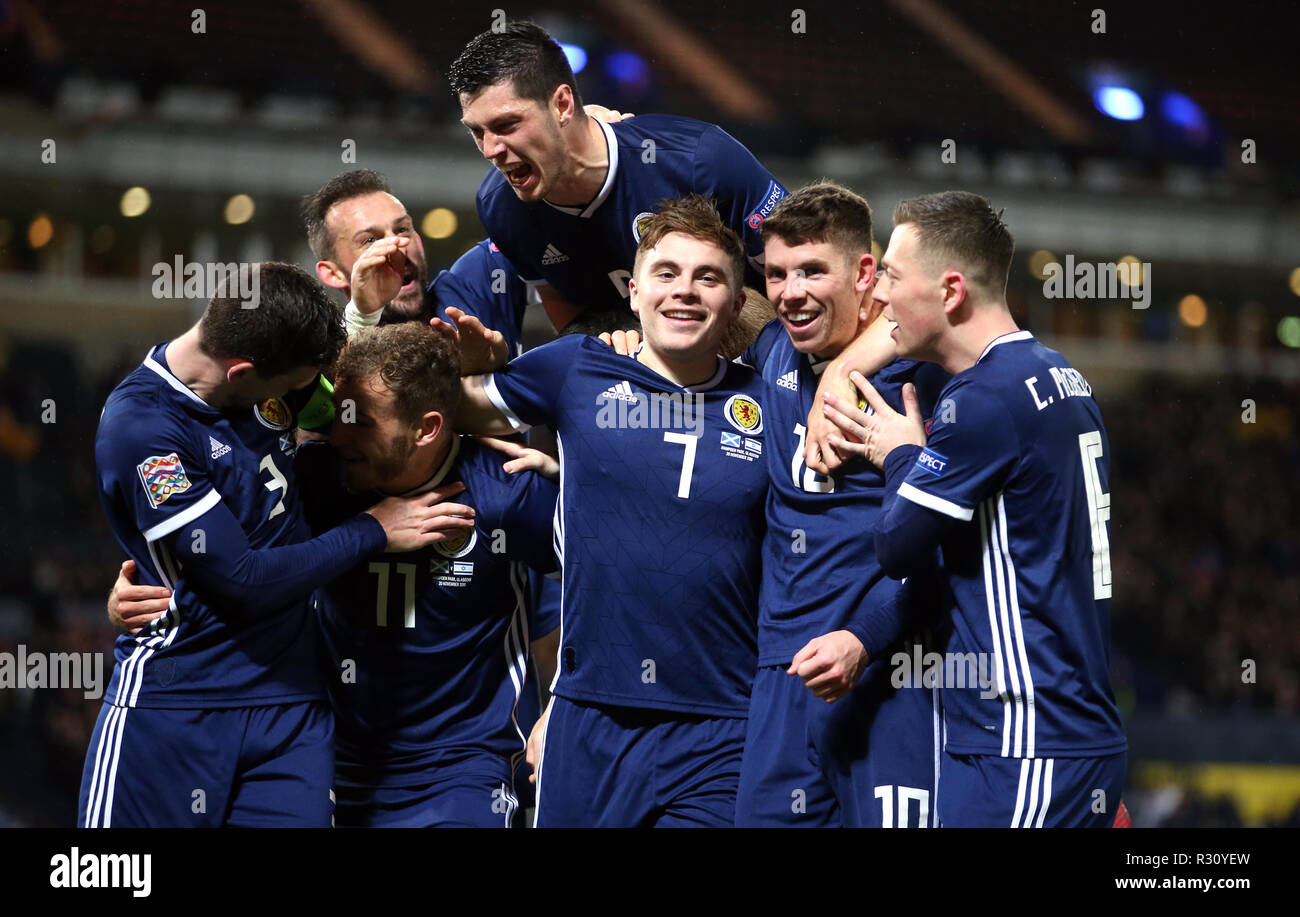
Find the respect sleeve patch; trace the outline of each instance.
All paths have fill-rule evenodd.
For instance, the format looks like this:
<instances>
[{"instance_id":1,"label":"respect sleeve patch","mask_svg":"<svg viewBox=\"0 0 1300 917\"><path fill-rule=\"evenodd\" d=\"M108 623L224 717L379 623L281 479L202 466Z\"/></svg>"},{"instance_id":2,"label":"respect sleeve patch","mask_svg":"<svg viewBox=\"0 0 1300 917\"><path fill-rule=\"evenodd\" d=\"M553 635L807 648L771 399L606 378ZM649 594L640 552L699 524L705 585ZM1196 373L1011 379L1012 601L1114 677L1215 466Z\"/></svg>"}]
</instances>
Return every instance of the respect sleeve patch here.
<instances>
[{"instance_id":1,"label":"respect sleeve patch","mask_svg":"<svg viewBox=\"0 0 1300 917\"><path fill-rule=\"evenodd\" d=\"M923 448L916 460L916 466L936 477L942 476L948 463L948 458L928 448Z\"/></svg>"}]
</instances>

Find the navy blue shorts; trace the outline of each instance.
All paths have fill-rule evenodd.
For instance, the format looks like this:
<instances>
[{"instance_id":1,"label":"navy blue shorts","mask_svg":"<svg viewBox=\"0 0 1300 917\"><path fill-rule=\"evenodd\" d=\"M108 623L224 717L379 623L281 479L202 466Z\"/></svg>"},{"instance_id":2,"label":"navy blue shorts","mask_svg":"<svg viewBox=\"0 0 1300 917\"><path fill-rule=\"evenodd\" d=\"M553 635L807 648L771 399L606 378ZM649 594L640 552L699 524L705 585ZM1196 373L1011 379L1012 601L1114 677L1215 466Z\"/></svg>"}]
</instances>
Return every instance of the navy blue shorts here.
<instances>
[{"instance_id":1,"label":"navy blue shorts","mask_svg":"<svg viewBox=\"0 0 1300 917\"><path fill-rule=\"evenodd\" d=\"M813 704L827 706L807 689L800 678L786 674L786 666L767 666L758 670L753 688L737 804L736 823L738 827L827 827L840 825L838 806L832 787L825 776L810 728Z\"/></svg>"},{"instance_id":2,"label":"navy blue shorts","mask_svg":"<svg viewBox=\"0 0 1300 917\"><path fill-rule=\"evenodd\" d=\"M1006 758L994 755L958 755L945 753L941 766L938 804L941 824L945 827L1110 827L1116 819L1126 774L1127 754L1123 752L1105 757L1083 758Z\"/></svg>"},{"instance_id":3,"label":"navy blue shorts","mask_svg":"<svg viewBox=\"0 0 1300 917\"><path fill-rule=\"evenodd\" d=\"M423 773L397 779L376 780L370 768L339 759L335 773L336 823L339 827L472 827L495 828L516 826L519 803L511 777L510 763L502 757L484 752L470 755L430 767Z\"/></svg>"},{"instance_id":4,"label":"navy blue shorts","mask_svg":"<svg viewBox=\"0 0 1300 917\"><path fill-rule=\"evenodd\" d=\"M334 770L333 715L325 702L300 703L224 709L125 708L104 702L87 752L79 798L78 824L83 827L331 827L333 806L331 788Z\"/></svg>"},{"instance_id":5,"label":"navy blue shorts","mask_svg":"<svg viewBox=\"0 0 1300 917\"><path fill-rule=\"evenodd\" d=\"M555 696L544 732L541 764L537 775L537 827L729 827L733 825L745 729L745 719L691 715L669 711L580 704Z\"/></svg>"},{"instance_id":6,"label":"navy blue shorts","mask_svg":"<svg viewBox=\"0 0 1300 917\"><path fill-rule=\"evenodd\" d=\"M890 668L883 659L870 665L851 693L829 705L813 696L800 680L786 675L812 698L810 731L823 771L839 805L840 824L845 827L937 827L934 793L940 762L940 720L936 687L893 687Z\"/></svg>"}]
</instances>

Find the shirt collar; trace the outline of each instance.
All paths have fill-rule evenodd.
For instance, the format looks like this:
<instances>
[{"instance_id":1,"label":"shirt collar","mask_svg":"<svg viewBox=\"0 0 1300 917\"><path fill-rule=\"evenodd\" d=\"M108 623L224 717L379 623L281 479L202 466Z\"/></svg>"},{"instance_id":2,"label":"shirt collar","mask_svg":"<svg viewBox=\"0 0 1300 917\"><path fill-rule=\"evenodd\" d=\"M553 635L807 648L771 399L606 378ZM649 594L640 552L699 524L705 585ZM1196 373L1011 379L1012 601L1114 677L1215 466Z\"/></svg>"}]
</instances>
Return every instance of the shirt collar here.
<instances>
[{"instance_id":1,"label":"shirt collar","mask_svg":"<svg viewBox=\"0 0 1300 917\"><path fill-rule=\"evenodd\" d=\"M207 403L174 375L166 364L164 352L167 344L158 344L145 357L142 366L158 375L169 387L206 409L215 410L213 406Z\"/></svg>"},{"instance_id":2,"label":"shirt collar","mask_svg":"<svg viewBox=\"0 0 1300 917\"><path fill-rule=\"evenodd\" d=\"M1027 330L1020 330L1005 334L996 338L988 344L977 360L977 364L996 346L1005 343L1028 340L1032 340L1033 336L1031 332Z\"/></svg>"},{"instance_id":3,"label":"shirt collar","mask_svg":"<svg viewBox=\"0 0 1300 917\"><path fill-rule=\"evenodd\" d=\"M677 386L688 392L701 392L713 389L721 382L730 364L722 357L718 355L716 372L710 378L701 383L688 386ZM632 356L641 366L663 379L671 385L677 385L639 360L639 355L646 344L642 342Z\"/></svg>"},{"instance_id":4,"label":"shirt collar","mask_svg":"<svg viewBox=\"0 0 1300 917\"><path fill-rule=\"evenodd\" d=\"M615 180L619 162L618 144L612 128L607 122L597 121L606 139L608 164L604 183L596 197L585 207L573 207L554 204L544 200L551 207L566 214L583 218L590 218L608 196Z\"/></svg>"},{"instance_id":5,"label":"shirt collar","mask_svg":"<svg viewBox=\"0 0 1300 917\"><path fill-rule=\"evenodd\" d=\"M424 483L399 495L404 498L425 493L439 486L449 474L457 459L461 443L461 436L453 436L451 446L447 455L443 462L431 477Z\"/></svg>"}]
</instances>

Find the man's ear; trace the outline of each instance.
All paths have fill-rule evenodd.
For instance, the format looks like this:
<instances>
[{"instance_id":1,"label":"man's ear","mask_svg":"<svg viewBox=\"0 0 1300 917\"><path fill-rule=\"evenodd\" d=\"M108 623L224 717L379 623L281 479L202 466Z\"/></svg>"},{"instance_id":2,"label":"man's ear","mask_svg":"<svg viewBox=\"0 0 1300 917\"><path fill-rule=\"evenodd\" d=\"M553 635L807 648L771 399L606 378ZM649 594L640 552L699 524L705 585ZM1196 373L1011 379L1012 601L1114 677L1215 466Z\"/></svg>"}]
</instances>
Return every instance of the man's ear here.
<instances>
[{"instance_id":1,"label":"man's ear","mask_svg":"<svg viewBox=\"0 0 1300 917\"><path fill-rule=\"evenodd\" d=\"M350 278L336 262L325 260L316 262L316 273L321 282L327 286L335 289L346 290L350 285Z\"/></svg>"},{"instance_id":2,"label":"man's ear","mask_svg":"<svg viewBox=\"0 0 1300 917\"><path fill-rule=\"evenodd\" d=\"M577 113L572 88L567 84L561 84L554 92L551 99L551 106L561 127L563 127L575 118Z\"/></svg>"},{"instance_id":3,"label":"man's ear","mask_svg":"<svg viewBox=\"0 0 1300 917\"><path fill-rule=\"evenodd\" d=\"M638 291L636 282L634 278L630 278L628 282L629 296L629 306L632 312L639 316L638 297Z\"/></svg>"},{"instance_id":4,"label":"man's ear","mask_svg":"<svg viewBox=\"0 0 1300 917\"><path fill-rule=\"evenodd\" d=\"M950 315L958 309L969 300L970 291L967 280L961 272L953 270L944 271L940 278L943 294L943 305L945 314Z\"/></svg>"},{"instance_id":5,"label":"man's ear","mask_svg":"<svg viewBox=\"0 0 1300 917\"><path fill-rule=\"evenodd\" d=\"M233 383L239 381L239 379L255 370L254 364L248 361L235 359L231 358L227 363L226 368L226 378L228 382Z\"/></svg>"},{"instance_id":6,"label":"man's ear","mask_svg":"<svg viewBox=\"0 0 1300 917\"><path fill-rule=\"evenodd\" d=\"M733 322L737 320L743 312L748 295L744 287L741 287L736 296L734 302L734 309L730 319Z\"/></svg>"},{"instance_id":7,"label":"man's ear","mask_svg":"<svg viewBox=\"0 0 1300 917\"><path fill-rule=\"evenodd\" d=\"M869 252L860 255L856 262L855 269L855 288L860 294L868 291L876 280L877 270L876 258Z\"/></svg>"},{"instance_id":8,"label":"man's ear","mask_svg":"<svg viewBox=\"0 0 1300 917\"><path fill-rule=\"evenodd\" d=\"M443 430L446 422L444 417L440 412L431 411L424 414L420 422L419 433L416 440L416 446L423 446L431 444Z\"/></svg>"}]
</instances>

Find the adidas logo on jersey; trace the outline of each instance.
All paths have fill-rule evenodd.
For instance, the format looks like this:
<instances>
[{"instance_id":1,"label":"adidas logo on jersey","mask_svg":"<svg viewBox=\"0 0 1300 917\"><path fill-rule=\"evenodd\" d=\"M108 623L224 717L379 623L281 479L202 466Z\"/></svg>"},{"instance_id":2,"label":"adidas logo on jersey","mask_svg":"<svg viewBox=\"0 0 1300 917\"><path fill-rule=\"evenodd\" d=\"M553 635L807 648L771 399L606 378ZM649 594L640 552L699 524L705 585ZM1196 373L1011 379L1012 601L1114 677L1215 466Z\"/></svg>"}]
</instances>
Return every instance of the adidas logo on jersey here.
<instances>
[{"instance_id":1,"label":"adidas logo on jersey","mask_svg":"<svg viewBox=\"0 0 1300 917\"><path fill-rule=\"evenodd\" d=\"M783 375L777 380L777 384L792 391L798 391L798 377L797 370L792 370Z\"/></svg>"},{"instance_id":2,"label":"adidas logo on jersey","mask_svg":"<svg viewBox=\"0 0 1300 917\"><path fill-rule=\"evenodd\" d=\"M542 261L543 265L550 265L570 261L568 256L559 251L553 244L548 244L543 254Z\"/></svg>"},{"instance_id":3,"label":"adidas logo on jersey","mask_svg":"<svg viewBox=\"0 0 1300 917\"><path fill-rule=\"evenodd\" d=\"M631 402L637 402L638 398L632 391L630 383L625 380L611 387L602 393L601 397L610 398Z\"/></svg>"},{"instance_id":4,"label":"adidas logo on jersey","mask_svg":"<svg viewBox=\"0 0 1300 917\"><path fill-rule=\"evenodd\" d=\"M211 458L216 459L230 452L232 447L219 442L210 436L209 438L211 450Z\"/></svg>"}]
</instances>

